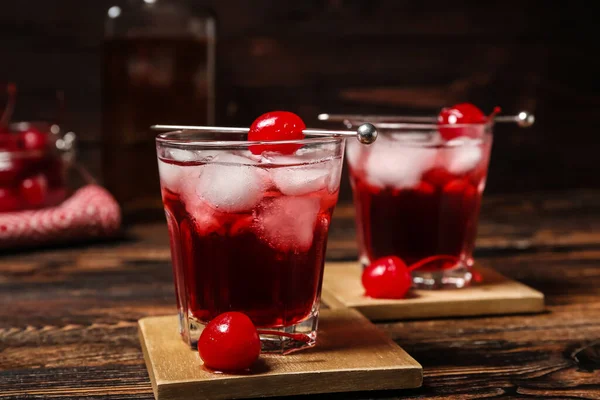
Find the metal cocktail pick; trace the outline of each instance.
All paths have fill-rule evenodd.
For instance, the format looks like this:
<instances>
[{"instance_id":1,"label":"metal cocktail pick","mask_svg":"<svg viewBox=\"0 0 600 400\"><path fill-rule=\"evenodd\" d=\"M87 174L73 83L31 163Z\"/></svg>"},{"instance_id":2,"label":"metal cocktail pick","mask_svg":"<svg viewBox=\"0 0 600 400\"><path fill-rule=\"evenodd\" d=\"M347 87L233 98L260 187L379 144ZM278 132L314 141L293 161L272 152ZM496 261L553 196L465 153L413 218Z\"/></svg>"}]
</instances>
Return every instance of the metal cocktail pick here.
<instances>
[{"instance_id":1,"label":"metal cocktail pick","mask_svg":"<svg viewBox=\"0 0 600 400\"><path fill-rule=\"evenodd\" d=\"M335 114L319 114L318 119L322 121L342 122L351 121L368 121L379 122L377 121L394 122L433 123L437 123L437 117L431 117L427 116L423 117L415 116L394 116L372 115ZM535 123L535 116L527 111L522 111L515 115L494 116L493 121L503 123L516 123L521 127L529 127Z\"/></svg>"},{"instance_id":2,"label":"metal cocktail pick","mask_svg":"<svg viewBox=\"0 0 600 400\"><path fill-rule=\"evenodd\" d=\"M372 144L377 138L378 134L375 126L369 123L362 123L355 131L333 130L307 129L303 130L303 133L307 136L333 136L356 137L362 144ZM249 128L205 126L170 125L169 125L152 125L151 130L164 131L187 130L227 133L247 133Z\"/></svg>"}]
</instances>

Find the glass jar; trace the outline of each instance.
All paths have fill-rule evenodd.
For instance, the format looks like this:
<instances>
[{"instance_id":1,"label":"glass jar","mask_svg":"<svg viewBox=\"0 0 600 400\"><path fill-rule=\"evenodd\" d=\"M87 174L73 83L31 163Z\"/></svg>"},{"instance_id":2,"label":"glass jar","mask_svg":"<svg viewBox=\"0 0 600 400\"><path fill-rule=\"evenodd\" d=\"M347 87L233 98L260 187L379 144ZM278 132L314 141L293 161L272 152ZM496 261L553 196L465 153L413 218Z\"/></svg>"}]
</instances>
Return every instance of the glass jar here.
<instances>
[{"instance_id":1,"label":"glass jar","mask_svg":"<svg viewBox=\"0 0 600 400\"><path fill-rule=\"evenodd\" d=\"M41 208L58 205L67 197L67 170L74 160L74 144L75 136L73 132L63 133L58 125L45 122L17 122L9 125L9 129L5 132L0 133L0 213L7 212Z\"/></svg>"},{"instance_id":2,"label":"glass jar","mask_svg":"<svg viewBox=\"0 0 600 400\"><path fill-rule=\"evenodd\" d=\"M209 125L214 123L215 85L215 19L209 12L192 8L192 2L180 0L130 0L124 4L112 6L107 10L103 51L103 179L106 186L121 204L125 217L139 219L153 215L162 208L154 148L154 133L148 128L154 124L196 124Z\"/></svg>"}]
</instances>

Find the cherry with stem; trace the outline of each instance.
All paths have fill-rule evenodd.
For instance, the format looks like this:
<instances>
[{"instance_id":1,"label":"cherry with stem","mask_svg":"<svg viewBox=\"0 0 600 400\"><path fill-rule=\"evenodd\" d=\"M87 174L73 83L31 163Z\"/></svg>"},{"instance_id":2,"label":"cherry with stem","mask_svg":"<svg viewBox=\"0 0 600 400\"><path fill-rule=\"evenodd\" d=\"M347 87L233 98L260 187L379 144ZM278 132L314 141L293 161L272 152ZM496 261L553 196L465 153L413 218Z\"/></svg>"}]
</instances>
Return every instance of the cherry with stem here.
<instances>
[{"instance_id":1,"label":"cherry with stem","mask_svg":"<svg viewBox=\"0 0 600 400\"><path fill-rule=\"evenodd\" d=\"M451 255L433 255L420 260L406 267L409 273L433 262L445 262L444 265L449 265L453 266L459 261L458 257ZM311 339L307 335L303 334L295 334L283 332L267 330L260 330L259 328L258 333L264 335L270 335L284 337L306 343L310 342Z\"/></svg>"},{"instance_id":2,"label":"cherry with stem","mask_svg":"<svg viewBox=\"0 0 600 400\"><path fill-rule=\"evenodd\" d=\"M493 111L488 115L487 119L488 123L494 119L501 111L501 107L497 106L495 107L494 107Z\"/></svg>"},{"instance_id":3,"label":"cherry with stem","mask_svg":"<svg viewBox=\"0 0 600 400\"><path fill-rule=\"evenodd\" d=\"M398 299L404 299L412 286L413 281L411 272L423 267L434 262L444 262L442 269L448 269L455 266L459 259L458 257L451 255L433 255L420 260L409 266L400 258L396 256L389 256L380 258L374 261L364 269L361 279L366 295L373 298Z\"/></svg>"},{"instance_id":4,"label":"cherry with stem","mask_svg":"<svg viewBox=\"0 0 600 400\"><path fill-rule=\"evenodd\" d=\"M16 95L17 89L15 83L8 83L6 90L8 97L6 105L1 117L0 118L0 130L8 127L14 111L16 100Z\"/></svg>"}]
</instances>

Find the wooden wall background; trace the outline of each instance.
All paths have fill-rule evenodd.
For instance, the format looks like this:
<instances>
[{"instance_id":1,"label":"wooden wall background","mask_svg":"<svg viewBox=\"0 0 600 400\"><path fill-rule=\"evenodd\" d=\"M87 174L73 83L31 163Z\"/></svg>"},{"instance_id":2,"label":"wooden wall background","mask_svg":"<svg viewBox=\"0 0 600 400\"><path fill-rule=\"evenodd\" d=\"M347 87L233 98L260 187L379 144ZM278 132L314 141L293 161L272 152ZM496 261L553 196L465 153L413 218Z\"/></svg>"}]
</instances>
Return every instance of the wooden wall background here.
<instances>
[{"instance_id":1,"label":"wooden wall background","mask_svg":"<svg viewBox=\"0 0 600 400\"><path fill-rule=\"evenodd\" d=\"M350 0L213 0L194 2L195 6L212 8L219 21L218 42L219 122L225 124L249 124L255 116L272 109L287 109L299 113L312 126L319 112L435 113L442 106L461 101L472 101L487 110L498 104L509 113L525 108L536 113L537 125L526 130L510 126L497 127L488 186L489 192L517 192L600 186L598 162L600 127L600 57L598 51L596 18L590 9L594 2L572 1L567 2L525 1L484 2L473 0L438 1ZM73 0L41 1L4 1L0 13L0 82L12 80L20 85L20 99L16 117L31 118L53 111L52 94L55 88L65 89L70 125L80 135L81 160L99 175L101 44L105 11L119 0Z\"/></svg>"}]
</instances>

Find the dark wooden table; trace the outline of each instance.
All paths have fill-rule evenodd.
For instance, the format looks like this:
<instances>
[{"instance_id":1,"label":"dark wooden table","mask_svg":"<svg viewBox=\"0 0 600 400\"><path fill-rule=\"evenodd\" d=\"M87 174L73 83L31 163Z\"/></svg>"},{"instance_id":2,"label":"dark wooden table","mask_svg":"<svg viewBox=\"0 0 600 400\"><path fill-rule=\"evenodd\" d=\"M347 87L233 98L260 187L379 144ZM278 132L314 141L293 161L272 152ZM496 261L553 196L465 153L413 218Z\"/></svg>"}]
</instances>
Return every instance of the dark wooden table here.
<instances>
[{"instance_id":1,"label":"dark wooden table","mask_svg":"<svg viewBox=\"0 0 600 400\"><path fill-rule=\"evenodd\" d=\"M479 261L546 293L547 311L537 315L455 318L384 323L379 325L424 366L423 388L409 391L335 394L327 398L488 398L492 397L600 399L600 191L579 191L559 194L536 194L485 198L477 254ZM0 255L0 399L61 398L153 399L153 395L138 341L136 322L140 317L173 313L175 309L166 229L163 224L133 226L127 231L125 239L103 244ZM329 250L329 259L351 259L356 256L351 206L339 206L332 229Z\"/></svg>"}]
</instances>

